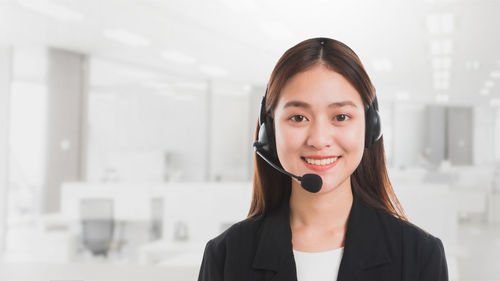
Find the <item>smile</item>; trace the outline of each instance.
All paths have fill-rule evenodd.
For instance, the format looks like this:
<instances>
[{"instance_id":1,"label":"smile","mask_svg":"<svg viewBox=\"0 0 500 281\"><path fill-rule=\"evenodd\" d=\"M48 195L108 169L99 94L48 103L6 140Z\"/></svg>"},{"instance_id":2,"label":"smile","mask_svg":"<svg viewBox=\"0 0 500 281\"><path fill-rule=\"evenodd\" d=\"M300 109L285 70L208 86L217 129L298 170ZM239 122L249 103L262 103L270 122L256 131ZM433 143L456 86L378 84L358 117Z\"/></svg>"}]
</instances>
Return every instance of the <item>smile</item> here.
<instances>
[{"instance_id":1,"label":"smile","mask_svg":"<svg viewBox=\"0 0 500 281\"><path fill-rule=\"evenodd\" d=\"M317 171L324 171L334 167L338 162L338 160L342 157L340 156L332 156L334 157L329 157L323 158L325 157L320 157L316 158L316 157L312 158L306 157L301 157L301 158L305 163L306 167L307 167L312 170Z\"/></svg>"}]
</instances>

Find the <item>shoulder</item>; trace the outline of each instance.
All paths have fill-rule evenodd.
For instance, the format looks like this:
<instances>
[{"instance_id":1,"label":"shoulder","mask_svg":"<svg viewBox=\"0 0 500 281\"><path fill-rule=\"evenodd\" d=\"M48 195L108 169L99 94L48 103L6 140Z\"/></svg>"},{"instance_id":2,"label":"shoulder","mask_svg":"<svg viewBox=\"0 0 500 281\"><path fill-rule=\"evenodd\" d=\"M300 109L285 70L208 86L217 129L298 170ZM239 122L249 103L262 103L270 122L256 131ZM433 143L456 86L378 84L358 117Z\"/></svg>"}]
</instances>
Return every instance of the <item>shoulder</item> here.
<instances>
[{"instance_id":1,"label":"shoulder","mask_svg":"<svg viewBox=\"0 0 500 281\"><path fill-rule=\"evenodd\" d=\"M261 216L254 217L248 218L234 224L217 236L212 239L208 241L205 251L209 250L215 254L225 253L231 250L236 250L233 248L238 247L237 251L241 251L242 245L247 245L247 248L256 243L258 233L262 224L264 218Z\"/></svg>"},{"instance_id":2,"label":"shoulder","mask_svg":"<svg viewBox=\"0 0 500 281\"><path fill-rule=\"evenodd\" d=\"M243 263L249 263L253 255L252 252L256 247L257 241L257 234L263 221L263 217L252 217L234 224L226 230L214 238L208 241L205 248L199 274L198 280L223 280L224 273L226 268L231 266L231 263L237 263L231 267L238 268Z\"/></svg>"},{"instance_id":3,"label":"shoulder","mask_svg":"<svg viewBox=\"0 0 500 281\"><path fill-rule=\"evenodd\" d=\"M255 257L263 224L265 220L264 216L259 216L246 219L234 224L217 236L207 242L203 256L198 279L200 281L231 280L263 280L262 271L252 271L251 266Z\"/></svg>"},{"instance_id":4,"label":"shoulder","mask_svg":"<svg viewBox=\"0 0 500 281\"><path fill-rule=\"evenodd\" d=\"M439 239L428 232L422 228L408 221L399 218L382 210L374 210L376 211L384 226L391 234L400 236L406 243L413 242L421 244L423 247L427 247L431 245L436 243Z\"/></svg>"},{"instance_id":5,"label":"shoulder","mask_svg":"<svg viewBox=\"0 0 500 281\"><path fill-rule=\"evenodd\" d=\"M401 248L402 259L410 262L423 280L447 280L448 276L445 252L442 241L437 237L416 225L410 222L401 219L381 210L376 210L382 222L389 231L389 239L396 241L393 245L398 244L397 248Z\"/></svg>"}]
</instances>

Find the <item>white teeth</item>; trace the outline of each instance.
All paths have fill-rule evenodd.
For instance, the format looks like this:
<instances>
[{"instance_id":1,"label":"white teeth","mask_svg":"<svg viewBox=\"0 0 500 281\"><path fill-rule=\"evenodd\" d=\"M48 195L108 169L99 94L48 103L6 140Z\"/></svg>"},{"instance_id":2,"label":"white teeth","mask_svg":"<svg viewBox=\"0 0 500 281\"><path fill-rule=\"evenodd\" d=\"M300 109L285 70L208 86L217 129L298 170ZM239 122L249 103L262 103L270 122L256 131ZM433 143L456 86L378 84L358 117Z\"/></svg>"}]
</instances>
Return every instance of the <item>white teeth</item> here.
<instances>
[{"instance_id":1,"label":"white teeth","mask_svg":"<svg viewBox=\"0 0 500 281\"><path fill-rule=\"evenodd\" d=\"M337 157L333 157L335 158L331 158L321 159L322 160L317 159L305 158L306 162L310 164L317 165L326 165L330 164L334 162L339 158Z\"/></svg>"}]
</instances>

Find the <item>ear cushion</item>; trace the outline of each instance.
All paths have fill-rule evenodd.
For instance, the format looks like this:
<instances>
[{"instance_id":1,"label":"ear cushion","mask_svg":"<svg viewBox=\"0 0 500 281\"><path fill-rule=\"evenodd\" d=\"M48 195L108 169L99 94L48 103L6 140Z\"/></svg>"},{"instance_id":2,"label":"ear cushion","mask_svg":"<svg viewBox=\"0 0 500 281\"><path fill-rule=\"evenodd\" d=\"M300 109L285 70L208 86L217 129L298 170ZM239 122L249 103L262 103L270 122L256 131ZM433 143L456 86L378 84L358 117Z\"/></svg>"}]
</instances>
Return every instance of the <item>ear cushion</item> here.
<instances>
[{"instance_id":1,"label":"ear cushion","mask_svg":"<svg viewBox=\"0 0 500 281\"><path fill-rule=\"evenodd\" d=\"M376 97L372 104L368 109L366 113L366 118L365 143L365 148L369 148L373 144L381 138L382 134L380 117L378 111L378 102Z\"/></svg>"},{"instance_id":2,"label":"ear cushion","mask_svg":"<svg viewBox=\"0 0 500 281\"><path fill-rule=\"evenodd\" d=\"M267 122L264 121L264 122L260 124L259 128L257 144L258 148L261 152L266 152L264 153L269 154L271 150L268 132L270 131L267 126Z\"/></svg>"},{"instance_id":3,"label":"ear cushion","mask_svg":"<svg viewBox=\"0 0 500 281\"><path fill-rule=\"evenodd\" d=\"M267 158L272 159L273 162L278 163L277 159L277 154L274 135L273 120L266 112L265 109L267 91L266 89L266 93L263 98L261 104L259 119L259 127L258 138L254 145L255 149L257 149L267 157Z\"/></svg>"},{"instance_id":4,"label":"ear cushion","mask_svg":"<svg viewBox=\"0 0 500 281\"><path fill-rule=\"evenodd\" d=\"M260 125L259 130L259 137L258 142L260 146L259 148L262 154L263 153L270 159L275 163L279 163L277 156L277 151L275 143L273 120L272 118L266 117L264 123Z\"/></svg>"}]
</instances>

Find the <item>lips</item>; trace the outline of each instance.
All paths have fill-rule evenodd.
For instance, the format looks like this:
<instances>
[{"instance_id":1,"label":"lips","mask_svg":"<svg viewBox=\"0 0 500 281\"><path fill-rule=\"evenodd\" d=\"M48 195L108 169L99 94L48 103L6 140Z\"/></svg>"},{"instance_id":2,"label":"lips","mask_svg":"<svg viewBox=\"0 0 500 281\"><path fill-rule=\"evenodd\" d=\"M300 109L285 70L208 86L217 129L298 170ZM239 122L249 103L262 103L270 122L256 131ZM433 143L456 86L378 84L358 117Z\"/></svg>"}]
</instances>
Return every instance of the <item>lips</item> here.
<instances>
[{"instance_id":1,"label":"lips","mask_svg":"<svg viewBox=\"0 0 500 281\"><path fill-rule=\"evenodd\" d=\"M315 156L317 155L313 156L301 157L301 158L306 166L308 168L315 171L325 171L334 167L339 161L341 157L342 156Z\"/></svg>"}]
</instances>

